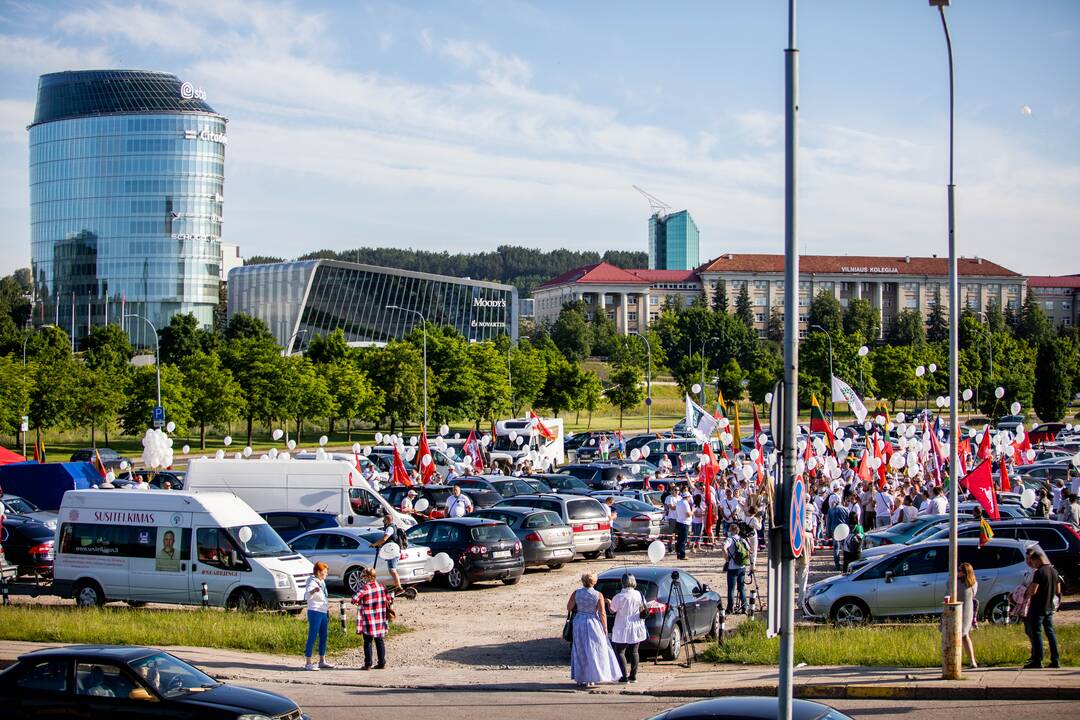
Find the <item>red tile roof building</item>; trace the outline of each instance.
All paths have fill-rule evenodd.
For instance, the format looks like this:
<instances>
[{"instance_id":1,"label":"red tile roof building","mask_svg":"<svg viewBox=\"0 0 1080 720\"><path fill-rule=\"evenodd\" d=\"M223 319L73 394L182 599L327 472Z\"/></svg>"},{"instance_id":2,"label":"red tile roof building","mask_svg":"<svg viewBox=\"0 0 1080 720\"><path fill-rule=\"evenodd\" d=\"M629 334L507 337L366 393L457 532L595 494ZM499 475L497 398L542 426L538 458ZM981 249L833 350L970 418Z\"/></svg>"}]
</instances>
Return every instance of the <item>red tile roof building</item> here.
<instances>
[{"instance_id":1,"label":"red tile roof building","mask_svg":"<svg viewBox=\"0 0 1080 720\"><path fill-rule=\"evenodd\" d=\"M1053 324L1059 328L1080 325L1080 308L1077 303L1080 299L1080 274L1062 276L1032 276L1027 278L1027 291L1034 296L1043 306Z\"/></svg>"}]
</instances>

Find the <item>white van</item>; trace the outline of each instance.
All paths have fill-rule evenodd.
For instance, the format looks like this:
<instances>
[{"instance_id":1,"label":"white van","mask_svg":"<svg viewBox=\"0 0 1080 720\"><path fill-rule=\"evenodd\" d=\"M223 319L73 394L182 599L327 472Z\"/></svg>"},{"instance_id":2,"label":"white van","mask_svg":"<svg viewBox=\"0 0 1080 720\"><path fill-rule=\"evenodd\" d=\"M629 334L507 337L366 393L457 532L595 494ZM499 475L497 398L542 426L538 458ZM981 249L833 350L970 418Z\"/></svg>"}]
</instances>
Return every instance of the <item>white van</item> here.
<instances>
[{"instance_id":1,"label":"white van","mask_svg":"<svg viewBox=\"0 0 1080 720\"><path fill-rule=\"evenodd\" d=\"M287 461L273 460L264 461L225 459L191 459L185 481L185 489L194 492L228 492L240 497L257 512L310 511L333 513L341 526L382 528L382 515L390 514L399 528L408 529L417 523L412 517L398 512L378 493L373 491L361 474L347 462L336 460Z\"/></svg>"},{"instance_id":2,"label":"white van","mask_svg":"<svg viewBox=\"0 0 1080 720\"><path fill-rule=\"evenodd\" d=\"M536 457L534 468L540 472L553 472L565 462L564 432L562 418L542 418L538 420L556 436L549 441L537 430L537 421L527 417L497 421L489 453L491 461L505 461L513 465L532 454Z\"/></svg>"},{"instance_id":3,"label":"white van","mask_svg":"<svg viewBox=\"0 0 1080 720\"><path fill-rule=\"evenodd\" d=\"M100 605L107 601L200 604L205 583L210 605L244 609L263 607L288 609L302 607L306 580L313 568L310 562L291 550L270 526L241 499L225 493L192 493L184 491L75 490L64 493L56 533L53 589L58 596L73 597L80 606Z\"/></svg>"}]
</instances>

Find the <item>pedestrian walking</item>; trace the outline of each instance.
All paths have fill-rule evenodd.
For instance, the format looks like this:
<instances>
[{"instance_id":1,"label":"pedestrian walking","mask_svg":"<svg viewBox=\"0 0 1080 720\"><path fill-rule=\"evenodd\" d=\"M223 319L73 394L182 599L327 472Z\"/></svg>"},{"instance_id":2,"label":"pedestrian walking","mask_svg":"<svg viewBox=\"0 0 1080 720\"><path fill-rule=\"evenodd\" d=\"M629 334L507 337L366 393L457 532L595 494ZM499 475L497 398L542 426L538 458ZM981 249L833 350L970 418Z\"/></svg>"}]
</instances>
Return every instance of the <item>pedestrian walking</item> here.
<instances>
[{"instance_id":1,"label":"pedestrian walking","mask_svg":"<svg viewBox=\"0 0 1080 720\"><path fill-rule=\"evenodd\" d=\"M1045 630L1050 651L1050 662L1048 667L1055 668L1059 667L1059 652L1053 625L1054 601L1061 594L1061 580L1056 570L1050 563L1044 551L1038 545L1027 550L1027 564L1035 570L1025 595L1029 602L1025 626L1031 645L1031 657L1024 666L1025 670L1042 668L1043 652L1042 634Z\"/></svg>"},{"instance_id":2,"label":"pedestrian walking","mask_svg":"<svg viewBox=\"0 0 1080 720\"><path fill-rule=\"evenodd\" d=\"M738 524L732 524L729 529L731 533L724 546L726 559L725 566L727 578L727 614L733 613L734 607L734 593L737 589L741 609L746 607L745 579L750 555L746 540L740 537Z\"/></svg>"},{"instance_id":3,"label":"pedestrian walking","mask_svg":"<svg viewBox=\"0 0 1080 720\"><path fill-rule=\"evenodd\" d=\"M691 549L696 551L700 549L703 541L703 534L706 518L706 504L703 499L702 495L699 493L694 495L693 502L693 514L691 526Z\"/></svg>"},{"instance_id":4,"label":"pedestrian walking","mask_svg":"<svg viewBox=\"0 0 1080 720\"><path fill-rule=\"evenodd\" d=\"M678 560L685 560L687 543L692 524L693 512L690 502L690 495L688 491L683 491L676 503L675 527L676 531L676 552Z\"/></svg>"},{"instance_id":5,"label":"pedestrian walking","mask_svg":"<svg viewBox=\"0 0 1080 720\"><path fill-rule=\"evenodd\" d=\"M861 553L865 536L865 530L860 523L856 512L853 510L849 512L848 522L849 530L848 536L843 542L843 562L842 571L846 574L850 565L861 557Z\"/></svg>"},{"instance_id":6,"label":"pedestrian walking","mask_svg":"<svg viewBox=\"0 0 1080 720\"><path fill-rule=\"evenodd\" d=\"M586 573L581 576L582 587L572 593L567 603L567 612L572 614L571 677L579 686L592 687L601 682L610 683L616 682L620 676L620 665L608 640L605 602L603 596L595 590L596 576L590 573Z\"/></svg>"},{"instance_id":7,"label":"pedestrian walking","mask_svg":"<svg viewBox=\"0 0 1080 720\"><path fill-rule=\"evenodd\" d=\"M363 670L384 669L386 665L385 637L389 628L389 621L394 618L393 599L377 580L375 569L366 567L362 574L362 585L352 599L352 603L358 606L357 615L357 633L363 636L364 660ZM372 645L377 653L377 664L372 665Z\"/></svg>"},{"instance_id":8,"label":"pedestrian walking","mask_svg":"<svg viewBox=\"0 0 1080 720\"><path fill-rule=\"evenodd\" d=\"M610 602L610 607L615 616L611 639L621 673L619 682L635 683L639 662L639 643L648 638L643 615L646 610L644 598L637 589L636 577L628 573L623 575L621 581L622 589ZM630 666L627 674L627 662Z\"/></svg>"},{"instance_id":9,"label":"pedestrian walking","mask_svg":"<svg viewBox=\"0 0 1080 720\"><path fill-rule=\"evenodd\" d=\"M445 502L445 516L450 518L459 517L463 517L468 513L473 512L473 505L469 497L461 492L461 487L454 484L451 488L451 494L447 498Z\"/></svg>"},{"instance_id":10,"label":"pedestrian walking","mask_svg":"<svg viewBox=\"0 0 1080 720\"><path fill-rule=\"evenodd\" d=\"M826 526L827 536L833 541L833 554L834 568L838 570L841 569L841 542L837 541L834 534L837 527L846 523L850 514L839 502L829 508L826 518Z\"/></svg>"},{"instance_id":11,"label":"pedestrian walking","mask_svg":"<svg viewBox=\"0 0 1080 720\"><path fill-rule=\"evenodd\" d=\"M976 598L978 590L978 585L973 567L970 563L964 562L958 567L958 583L961 590L962 608L962 637L963 645L967 650L970 661L970 665L973 669L978 667L976 660L971 636L971 632L976 614Z\"/></svg>"},{"instance_id":12,"label":"pedestrian walking","mask_svg":"<svg viewBox=\"0 0 1080 720\"><path fill-rule=\"evenodd\" d=\"M394 524L394 518L389 515L383 515L382 520L383 525L382 536L376 541L370 544L377 552L373 565L377 565L379 558L379 550L388 543L394 542L400 546L404 543L404 538L399 536L399 530ZM397 568L399 554L384 559L394 583L392 588L396 591L401 589L401 583Z\"/></svg>"},{"instance_id":13,"label":"pedestrian walking","mask_svg":"<svg viewBox=\"0 0 1080 720\"><path fill-rule=\"evenodd\" d=\"M304 670L315 671L322 669L330 669L335 666L327 662L325 658L328 635L328 598L325 580L328 570L328 565L322 561L315 563L313 573L307 580L305 588L305 598L307 606L308 635L305 647L306 664ZM317 638L318 642L319 664L313 663L313 650Z\"/></svg>"},{"instance_id":14,"label":"pedestrian walking","mask_svg":"<svg viewBox=\"0 0 1080 720\"><path fill-rule=\"evenodd\" d=\"M882 487L878 487L874 493L875 515L875 527L879 528L888 527L891 522L891 516L894 509L894 499L892 495L888 493L886 489Z\"/></svg>"},{"instance_id":15,"label":"pedestrian walking","mask_svg":"<svg viewBox=\"0 0 1080 720\"><path fill-rule=\"evenodd\" d=\"M605 551L605 559L614 559L617 545L615 524L617 517L617 513L615 509L615 496L608 496L605 501L605 511L607 512L610 531L610 542L608 547Z\"/></svg>"}]
</instances>

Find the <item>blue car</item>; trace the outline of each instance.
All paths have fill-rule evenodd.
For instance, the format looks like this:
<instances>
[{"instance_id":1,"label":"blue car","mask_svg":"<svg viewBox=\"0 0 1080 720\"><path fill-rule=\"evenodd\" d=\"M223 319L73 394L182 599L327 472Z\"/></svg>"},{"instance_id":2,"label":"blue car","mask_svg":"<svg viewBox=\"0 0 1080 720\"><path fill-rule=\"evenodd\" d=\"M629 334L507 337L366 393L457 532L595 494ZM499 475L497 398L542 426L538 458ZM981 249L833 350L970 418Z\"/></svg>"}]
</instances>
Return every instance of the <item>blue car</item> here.
<instances>
[{"instance_id":1,"label":"blue car","mask_svg":"<svg viewBox=\"0 0 1080 720\"><path fill-rule=\"evenodd\" d=\"M313 511L276 511L259 513L287 544L302 534L312 530L337 527L338 523L335 514Z\"/></svg>"}]
</instances>

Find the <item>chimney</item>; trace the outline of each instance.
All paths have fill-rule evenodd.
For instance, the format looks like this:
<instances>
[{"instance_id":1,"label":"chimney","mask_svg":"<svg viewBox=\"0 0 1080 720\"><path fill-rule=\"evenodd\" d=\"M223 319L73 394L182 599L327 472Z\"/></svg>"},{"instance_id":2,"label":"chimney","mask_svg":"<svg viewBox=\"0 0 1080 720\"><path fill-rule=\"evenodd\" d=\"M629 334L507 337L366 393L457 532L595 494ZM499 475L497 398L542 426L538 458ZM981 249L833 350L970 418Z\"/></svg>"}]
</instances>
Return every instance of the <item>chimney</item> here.
<instances>
[{"instance_id":1,"label":"chimney","mask_svg":"<svg viewBox=\"0 0 1080 720\"><path fill-rule=\"evenodd\" d=\"M904 262L908 264L910 264L911 260L910 256L905 256L904 258Z\"/></svg>"},{"instance_id":2,"label":"chimney","mask_svg":"<svg viewBox=\"0 0 1080 720\"><path fill-rule=\"evenodd\" d=\"M733 254L731 253L727 253L724 257L728 260L732 260L733 258Z\"/></svg>"},{"instance_id":3,"label":"chimney","mask_svg":"<svg viewBox=\"0 0 1080 720\"><path fill-rule=\"evenodd\" d=\"M976 263L981 265L983 261L981 257L977 256L974 257Z\"/></svg>"}]
</instances>

